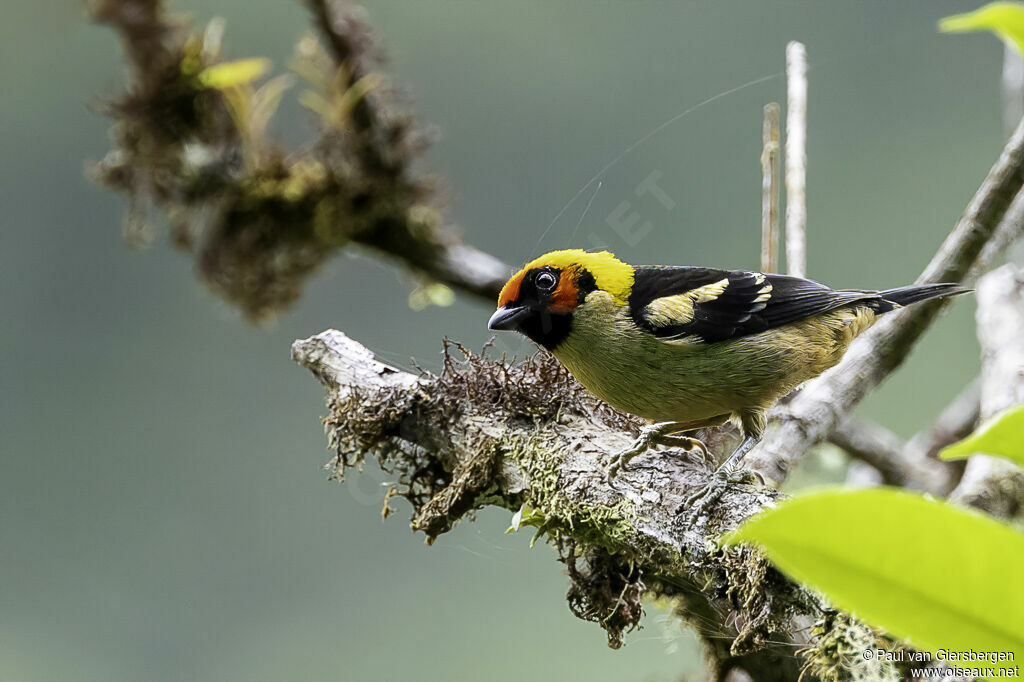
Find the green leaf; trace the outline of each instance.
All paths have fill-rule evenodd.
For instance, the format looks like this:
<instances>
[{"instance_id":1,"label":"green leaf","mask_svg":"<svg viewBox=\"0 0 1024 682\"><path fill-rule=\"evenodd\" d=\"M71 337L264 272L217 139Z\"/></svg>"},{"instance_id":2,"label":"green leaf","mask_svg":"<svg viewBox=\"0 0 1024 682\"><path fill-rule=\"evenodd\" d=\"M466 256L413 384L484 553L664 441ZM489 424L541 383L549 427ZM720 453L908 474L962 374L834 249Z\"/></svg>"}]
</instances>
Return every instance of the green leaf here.
<instances>
[{"instance_id":1,"label":"green leaf","mask_svg":"<svg viewBox=\"0 0 1024 682\"><path fill-rule=\"evenodd\" d=\"M961 459L976 453L982 453L1006 458L1024 466L1024 405L1017 405L993 416L966 438L945 448L939 452L939 457L944 460Z\"/></svg>"},{"instance_id":2,"label":"green leaf","mask_svg":"<svg viewBox=\"0 0 1024 682\"><path fill-rule=\"evenodd\" d=\"M265 75L271 68L270 60L263 58L248 58L222 63L206 68L198 74L198 81L202 87L222 90L248 83Z\"/></svg>"},{"instance_id":3,"label":"green leaf","mask_svg":"<svg viewBox=\"0 0 1024 682\"><path fill-rule=\"evenodd\" d=\"M824 593L836 605L920 648L931 650L1012 652L1017 665L1024 657L1024 536L987 516L889 487L865 490L831 489L796 497L748 521L724 540L728 544L747 542L760 544L774 563L790 576ZM960 667L979 666L979 662L956 662Z\"/></svg>"},{"instance_id":4,"label":"green leaf","mask_svg":"<svg viewBox=\"0 0 1024 682\"><path fill-rule=\"evenodd\" d=\"M939 27L940 31L952 33L981 31L986 30L993 32L1005 42L1016 47L1019 51L1024 52L1024 3L1012 2L992 2L970 13L949 16L940 20Z\"/></svg>"},{"instance_id":5,"label":"green leaf","mask_svg":"<svg viewBox=\"0 0 1024 682\"><path fill-rule=\"evenodd\" d=\"M546 520L544 515L540 511L533 509L529 504L524 503L518 511L513 515L510 526L505 532L510 533L518 531L522 526L529 525L537 527L543 530ZM536 540L536 535L531 542L531 548Z\"/></svg>"},{"instance_id":6,"label":"green leaf","mask_svg":"<svg viewBox=\"0 0 1024 682\"><path fill-rule=\"evenodd\" d=\"M451 288L441 283L433 282L421 284L409 294L408 301L409 307L414 310L422 310L432 305L443 307L451 306L454 303L455 295Z\"/></svg>"}]
</instances>

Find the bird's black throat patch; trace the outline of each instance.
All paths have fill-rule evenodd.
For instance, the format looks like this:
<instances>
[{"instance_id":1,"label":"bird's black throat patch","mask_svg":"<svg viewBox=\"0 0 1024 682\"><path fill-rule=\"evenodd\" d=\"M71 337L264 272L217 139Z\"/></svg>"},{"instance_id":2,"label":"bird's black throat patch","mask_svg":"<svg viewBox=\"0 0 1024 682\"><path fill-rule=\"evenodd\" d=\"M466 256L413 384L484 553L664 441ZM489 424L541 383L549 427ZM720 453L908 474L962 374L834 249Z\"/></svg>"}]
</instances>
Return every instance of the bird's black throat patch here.
<instances>
[{"instance_id":1,"label":"bird's black throat patch","mask_svg":"<svg viewBox=\"0 0 1024 682\"><path fill-rule=\"evenodd\" d=\"M568 335L571 328L572 318L571 314L555 314L545 311L540 311L532 314L521 323L518 330L533 341L550 351L555 349Z\"/></svg>"}]
</instances>

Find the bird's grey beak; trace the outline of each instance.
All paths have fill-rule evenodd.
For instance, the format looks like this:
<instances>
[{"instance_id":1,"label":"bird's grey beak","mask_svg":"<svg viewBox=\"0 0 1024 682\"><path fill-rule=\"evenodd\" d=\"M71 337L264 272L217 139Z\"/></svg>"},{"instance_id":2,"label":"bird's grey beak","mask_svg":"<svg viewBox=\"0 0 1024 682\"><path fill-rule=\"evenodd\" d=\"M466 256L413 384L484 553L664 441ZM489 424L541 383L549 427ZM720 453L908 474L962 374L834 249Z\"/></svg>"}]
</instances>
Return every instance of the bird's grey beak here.
<instances>
[{"instance_id":1,"label":"bird's grey beak","mask_svg":"<svg viewBox=\"0 0 1024 682\"><path fill-rule=\"evenodd\" d=\"M527 306L520 306L512 308L500 308L491 316L488 322L488 330L515 330L521 320L531 313Z\"/></svg>"}]
</instances>

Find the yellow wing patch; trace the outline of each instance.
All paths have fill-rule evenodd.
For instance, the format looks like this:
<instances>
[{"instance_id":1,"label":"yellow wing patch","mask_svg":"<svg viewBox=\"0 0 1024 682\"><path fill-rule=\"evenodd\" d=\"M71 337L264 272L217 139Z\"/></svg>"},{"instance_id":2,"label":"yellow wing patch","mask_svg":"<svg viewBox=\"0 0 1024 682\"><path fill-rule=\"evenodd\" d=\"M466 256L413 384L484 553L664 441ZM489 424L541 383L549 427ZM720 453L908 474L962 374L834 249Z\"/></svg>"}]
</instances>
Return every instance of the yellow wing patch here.
<instances>
[{"instance_id":1,"label":"yellow wing patch","mask_svg":"<svg viewBox=\"0 0 1024 682\"><path fill-rule=\"evenodd\" d=\"M511 279L516 280L531 269L548 266L564 271L575 267L585 269L593 276L597 287L609 293L618 305L625 305L631 292L634 280L634 271L631 266L617 259L614 255L607 251L595 252L588 252L581 249L568 249L551 252L539 257L528 263Z\"/></svg>"},{"instance_id":2,"label":"yellow wing patch","mask_svg":"<svg viewBox=\"0 0 1024 682\"><path fill-rule=\"evenodd\" d=\"M658 298L647 305L643 310L643 315L653 326L670 326L687 324L692 321L696 304L712 301L721 296L729 284L728 277L721 280L680 294Z\"/></svg>"},{"instance_id":3,"label":"yellow wing patch","mask_svg":"<svg viewBox=\"0 0 1024 682\"><path fill-rule=\"evenodd\" d=\"M644 308L643 315L653 326L662 327L689 323L693 318L693 300L688 293L659 298L653 301Z\"/></svg>"}]
</instances>

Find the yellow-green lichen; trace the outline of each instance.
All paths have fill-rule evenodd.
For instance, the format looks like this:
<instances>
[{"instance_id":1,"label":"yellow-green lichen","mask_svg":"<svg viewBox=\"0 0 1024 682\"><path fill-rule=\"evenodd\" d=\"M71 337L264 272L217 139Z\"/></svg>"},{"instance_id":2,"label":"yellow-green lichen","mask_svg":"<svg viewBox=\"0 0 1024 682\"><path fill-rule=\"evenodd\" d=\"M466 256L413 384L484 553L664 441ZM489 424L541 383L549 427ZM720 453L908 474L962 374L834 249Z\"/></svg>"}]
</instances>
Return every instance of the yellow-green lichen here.
<instances>
[{"instance_id":1,"label":"yellow-green lichen","mask_svg":"<svg viewBox=\"0 0 1024 682\"><path fill-rule=\"evenodd\" d=\"M636 536L635 524L636 512L634 505L623 497L612 505L589 504L564 494L559 485L562 462L562 456L536 435L528 440L506 441L503 446L505 457L516 464L522 472L528 487L524 495L524 502L530 509L529 524L539 528L538 534L545 533L556 540L563 532L582 544L598 547L612 554L631 553L630 540Z\"/></svg>"},{"instance_id":2,"label":"yellow-green lichen","mask_svg":"<svg viewBox=\"0 0 1024 682\"><path fill-rule=\"evenodd\" d=\"M865 660L864 652L879 647L878 635L848 614L828 609L812 630L812 644L798 652L805 661L804 673L818 678L826 682L896 682L902 677L892 663L873 659Z\"/></svg>"}]
</instances>

